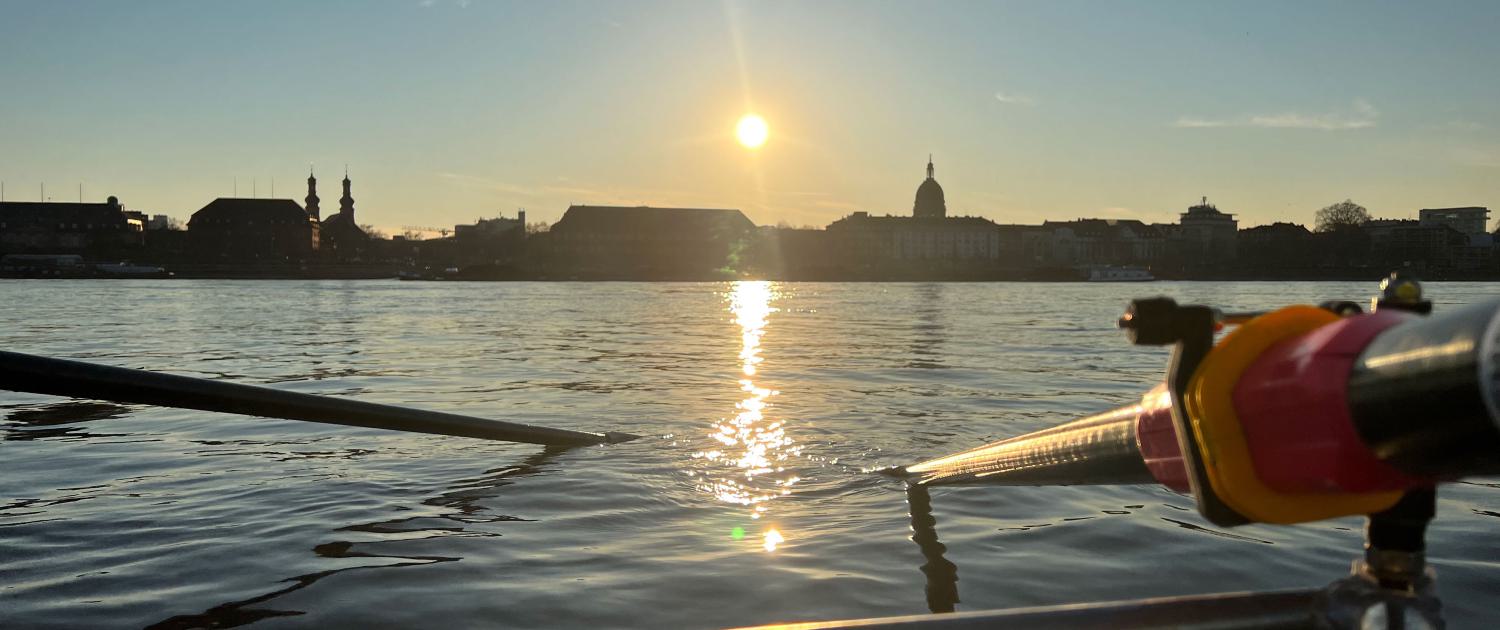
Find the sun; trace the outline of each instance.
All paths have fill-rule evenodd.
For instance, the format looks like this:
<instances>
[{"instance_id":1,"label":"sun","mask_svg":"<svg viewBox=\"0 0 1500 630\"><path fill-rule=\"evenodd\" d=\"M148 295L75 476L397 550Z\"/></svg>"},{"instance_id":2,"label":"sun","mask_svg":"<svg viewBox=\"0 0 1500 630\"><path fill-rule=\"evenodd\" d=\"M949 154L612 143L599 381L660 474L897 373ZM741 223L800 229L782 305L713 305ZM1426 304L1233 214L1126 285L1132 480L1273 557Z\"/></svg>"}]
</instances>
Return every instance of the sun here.
<instances>
[{"instance_id":1,"label":"sun","mask_svg":"<svg viewBox=\"0 0 1500 630\"><path fill-rule=\"evenodd\" d=\"M739 120L736 130L737 139L745 148L756 149L762 146L766 142L769 130L766 121L757 114L746 114Z\"/></svg>"}]
</instances>

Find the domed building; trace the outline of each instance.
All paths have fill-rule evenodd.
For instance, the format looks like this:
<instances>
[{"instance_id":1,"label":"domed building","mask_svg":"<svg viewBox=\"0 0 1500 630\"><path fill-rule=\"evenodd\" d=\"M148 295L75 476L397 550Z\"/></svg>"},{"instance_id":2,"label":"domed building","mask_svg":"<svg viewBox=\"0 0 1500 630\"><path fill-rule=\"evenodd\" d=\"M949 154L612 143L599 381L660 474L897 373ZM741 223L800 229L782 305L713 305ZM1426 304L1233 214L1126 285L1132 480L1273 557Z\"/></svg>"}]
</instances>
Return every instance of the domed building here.
<instances>
[{"instance_id":1,"label":"domed building","mask_svg":"<svg viewBox=\"0 0 1500 630\"><path fill-rule=\"evenodd\" d=\"M926 169L927 177L920 185L916 193L913 210L913 216L917 218L946 218L946 207L943 189L935 179L935 169L930 155Z\"/></svg>"},{"instance_id":2,"label":"domed building","mask_svg":"<svg viewBox=\"0 0 1500 630\"><path fill-rule=\"evenodd\" d=\"M827 228L838 258L860 266L879 268L895 265L898 271L918 273L936 268L956 268L985 269L999 258L999 230L993 222L981 217L947 217L944 191L935 178L935 169L930 155L925 179L919 186L915 196L912 216L873 216L866 212L857 212L833 222Z\"/></svg>"}]
</instances>

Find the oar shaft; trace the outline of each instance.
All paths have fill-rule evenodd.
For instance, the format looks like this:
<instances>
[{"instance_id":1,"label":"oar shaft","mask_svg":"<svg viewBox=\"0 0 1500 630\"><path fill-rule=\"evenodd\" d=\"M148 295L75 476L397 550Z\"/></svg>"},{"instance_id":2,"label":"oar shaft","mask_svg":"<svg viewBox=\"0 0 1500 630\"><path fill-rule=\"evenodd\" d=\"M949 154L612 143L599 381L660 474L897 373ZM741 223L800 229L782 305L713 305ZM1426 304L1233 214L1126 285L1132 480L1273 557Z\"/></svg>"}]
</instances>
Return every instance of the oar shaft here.
<instances>
[{"instance_id":1,"label":"oar shaft","mask_svg":"<svg viewBox=\"0 0 1500 630\"><path fill-rule=\"evenodd\" d=\"M1183 384L1193 433L1183 437L1174 419L1174 397L1156 388L1138 404L904 468L911 482L933 485L976 483L1017 485L1162 483L1181 492L1193 487L1179 438L1185 437L1208 454L1201 460L1214 470L1213 489L1220 494L1231 492L1269 523L1314 516L1327 503L1291 510L1276 497L1313 493L1350 495L1405 490L1463 476L1500 475L1500 299L1426 317L1395 310L1338 318L1307 307L1287 307L1247 322L1215 345L1214 354L1195 368L1193 380Z\"/></svg>"},{"instance_id":2,"label":"oar shaft","mask_svg":"<svg viewBox=\"0 0 1500 630\"><path fill-rule=\"evenodd\" d=\"M979 484L1018 485L1073 485L1157 483L1143 461L1136 435L1137 420L1142 410L1140 405L1132 405L1108 412L956 454L908 466L905 471L913 482L929 485Z\"/></svg>"},{"instance_id":3,"label":"oar shaft","mask_svg":"<svg viewBox=\"0 0 1500 630\"><path fill-rule=\"evenodd\" d=\"M449 413L414 409L261 387L0 351L0 388L40 394L200 410L370 428L548 445L569 446L621 442L637 436L618 433L600 434L533 426Z\"/></svg>"}]
</instances>

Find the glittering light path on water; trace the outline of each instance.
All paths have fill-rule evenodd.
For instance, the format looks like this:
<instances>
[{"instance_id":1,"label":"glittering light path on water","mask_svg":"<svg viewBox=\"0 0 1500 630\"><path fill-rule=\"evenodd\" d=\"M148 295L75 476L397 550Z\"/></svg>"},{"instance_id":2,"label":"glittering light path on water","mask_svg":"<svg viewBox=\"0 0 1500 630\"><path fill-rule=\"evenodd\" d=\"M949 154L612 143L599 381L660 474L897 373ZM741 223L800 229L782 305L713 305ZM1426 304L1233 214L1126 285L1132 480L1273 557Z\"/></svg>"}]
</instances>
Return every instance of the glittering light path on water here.
<instances>
[{"instance_id":1,"label":"glittering light path on water","mask_svg":"<svg viewBox=\"0 0 1500 630\"><path fill-rule=\"evenodd\" d=\"M699 472L701 479L697 487L724 502L750 507L752 519L760 519L768 510L767 502L776 497L787 495L799 478L787 469L790 462L800 455L801 448L787 435L782 420L767 417L771 398L780 393L757 385L755 379L762 361L761 343L770 315L778 310L770 305L776 296L771 283L762 281L735 282L729 298L729 309L740 329L741 340L739 389L744 397L735 404L733 417L721 419L712 426L710 436L718 445L696 453L694 457L708 463L708 469ZM785 538L775 527L769 527L762 536L765 551L773 551ZM736 528L742 537L744 530Z\"/></svg>"}]
</instances>

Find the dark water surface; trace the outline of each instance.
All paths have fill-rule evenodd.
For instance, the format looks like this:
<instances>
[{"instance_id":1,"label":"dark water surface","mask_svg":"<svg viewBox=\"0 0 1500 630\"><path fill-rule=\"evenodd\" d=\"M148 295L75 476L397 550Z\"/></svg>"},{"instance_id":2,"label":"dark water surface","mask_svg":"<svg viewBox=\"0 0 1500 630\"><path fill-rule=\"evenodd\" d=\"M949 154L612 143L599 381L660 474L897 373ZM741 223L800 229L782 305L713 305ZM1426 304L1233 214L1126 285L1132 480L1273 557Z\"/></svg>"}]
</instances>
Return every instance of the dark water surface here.
<instances>
[{"instance_id":1,"label":"dark water surface","mask_svg":"<svg viewBox=\"0 0 1500 630\"><path fill-rule=\"evenodd\" d=\"M1345 574L1361 543L1360 518L1290 527L1215 528L1198 517L1189 499L1159 487L945 488L931 493L944 559L929 559L914 542L902 484L864 471L951 452L1129 402L1162 376L1166 352L1131 348L1111 325L1129 297L1159 293L1239 310L1370 295L1374 283L938 284L735 284L116 281L0 281L0 348L568 428L635 432L648 437L628 444L556 452L536 447L0 393L0 627L368 626L493 627L697 627L927 612L928 573L936 594L952 589L946 562L956 567L959 610L1235 590L1318 586ZM1500 565L1500 483L1445 485L1429 540L1447 615L1456 628L1492 625ZM1434 282L1428 288L1441 307L1491 297L1497 285Z\"/></svg>"}]
</instances>

